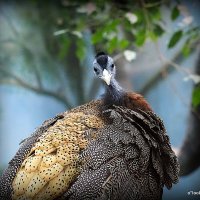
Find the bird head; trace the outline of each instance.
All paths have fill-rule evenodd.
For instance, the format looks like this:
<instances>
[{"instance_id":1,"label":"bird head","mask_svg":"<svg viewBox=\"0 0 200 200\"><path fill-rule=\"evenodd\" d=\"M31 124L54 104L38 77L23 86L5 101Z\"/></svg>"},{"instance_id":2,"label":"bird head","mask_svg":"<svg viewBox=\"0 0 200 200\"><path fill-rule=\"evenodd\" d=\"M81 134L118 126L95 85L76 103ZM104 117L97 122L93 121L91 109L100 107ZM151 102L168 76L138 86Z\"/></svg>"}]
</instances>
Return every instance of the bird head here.
<instances>
[{"instance_id":1,"label":"bird head","mask_svg":"<svg viewBox=\"0 0 200 200\"><path fill-rule=\"evenodd\" d=\"M93 66L94 72L97 77L101 79L108 85L110 85L112 80L115 76L116 71L114 63L112 58L105 54L106 53L100 52L95 57L95 61L94 59Z\"/></svg>"}]
</instances>

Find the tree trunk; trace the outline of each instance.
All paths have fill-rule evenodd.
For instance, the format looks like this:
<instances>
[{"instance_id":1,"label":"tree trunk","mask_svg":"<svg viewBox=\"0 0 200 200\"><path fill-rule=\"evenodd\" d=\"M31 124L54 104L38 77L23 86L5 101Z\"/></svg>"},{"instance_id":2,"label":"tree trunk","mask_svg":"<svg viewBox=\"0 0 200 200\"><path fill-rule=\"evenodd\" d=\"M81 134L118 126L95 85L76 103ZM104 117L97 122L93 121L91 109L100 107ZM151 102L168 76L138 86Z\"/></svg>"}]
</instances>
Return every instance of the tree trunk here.
<instances>
[{"instance_id":1,"label":"tree trunk","mask_svg":"<svg viewBox=\"0 0 200 200\"><path fill-rule=\"evenodd\" d=\"M187 175L191 173L195 170L200 166L200 104L195 110L195 112L191 110L190 116L190 120L188 124L188 127L187 134L184 141L179 153L178 158L181 166L180 175L183 176ZM200 75L200 54L196 66L195 71L197 75ZM197 87L199 87L200 83L194 85L194 89Z\"/></svg>"}]
</instances>

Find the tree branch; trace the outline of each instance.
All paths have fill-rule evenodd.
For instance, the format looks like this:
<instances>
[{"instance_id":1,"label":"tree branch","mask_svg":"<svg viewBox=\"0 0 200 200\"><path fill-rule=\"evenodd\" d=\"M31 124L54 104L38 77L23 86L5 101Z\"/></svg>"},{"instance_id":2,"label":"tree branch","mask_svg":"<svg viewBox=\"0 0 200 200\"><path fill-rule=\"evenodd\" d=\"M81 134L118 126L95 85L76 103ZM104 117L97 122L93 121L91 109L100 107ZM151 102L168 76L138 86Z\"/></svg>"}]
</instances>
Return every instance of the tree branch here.
<instances>
[{"instance_id":1,"label":"tree branch","mask_svg":"<svg viewBox=\"0 0 200 200\"><path fill-rule=\"evenodd\" d=\"M8 71L1 68L0 67L0 71L10 78L11 78L12 81L7 81L6 83L12 84L13 85L17 85L21 87L32 91L38 94L41 94L52 97L57 100L64 104L69 108L73 107L72 106L71 104L65 96L61 93L56 92L48 90L42 87L36 87L28 83L21 79L17 76L13 74ZM5 83L5 81L4 82L1 83Z\"/></svg>"},{"instance_id":2,"label":"tree branch","mask_svg":"<svg viewBox=\"0 0 200 200\"><path fill-rule=\"evenodd\" d=\"M6 70L5 70L2 68L0 68L0 71L5 74L13 80L11 81L7 80L6 83L5 81L1 82L5 84L5 83L9 84L17 85L26 89L28 89L36 93L41 94L48 96L50 96L58 100L64 104L69 108L73 107L72 106L71 104L66 97L66 96L61 93L48 90L44 88L43 89L42 82L38 69L34 66L32 67L37 83L37 87L34 86L26 82L15 75ZM12 21L9 16L5 13L3 9L1 9L2 13L3 18L4 17L14 34L17 39L12 39L14 38L4 41L7 42L15 42L27 51L32 55L32 53L31 51L23 41L22 41L19 33L12 22Z\"/></svg>"},{"instance_id":3,"label":"tree branch","mask_svg":"<svg viewBox=\"0 0 200 200\"><path fill-rule=\"evenodd\" d=\"M42 83L42 82L39 71L37 68L37 66L35 66L34 68L33 66L33 71L34 71L37 83L39 88L42 89L43 88Z\"/></svg>"},{"instance_id":4,"label":"tree branch","mask_svg":"<svg viewBox=\"0 0 200 200\"><path fill-rule=\"evenodd\" d=\"M176 70L181 72L187 75L187 76L192 74L191 72L183 68L181 67L183 66L178 65L177 62L180 62L183 58L181 51L177 52L174 57L170 60L165 57L161 52L157 44L156 47L158 54L159 59L164 63L162 67L157 71L151 79L146 82L140 91L143 95L144 94L146 93L151 89L159 82L163 80L163 76L164 72L168 71L168 74L173 72ZM193 47L191 53L194 52L195 49L196 51L199 45L197 42Z\"/></svg>"},{"instance_id":5,"label":"tree branch","mask_svg":"<svg viewBox=\"0 0 200 200\"><path fill-rule=\"evenodd\" d=\"M165 71L168 71L168 73L171 73L175 71L175 69L172 65L167 62L165 62L163 66L154 74L150 80L148 80L140 90L140 93L145 94L151 89L158 83L163 80L163 75ZM181 52L179 52L171 59L174 61L181 60L182 58Z\"/></svg>"}]
</instances>

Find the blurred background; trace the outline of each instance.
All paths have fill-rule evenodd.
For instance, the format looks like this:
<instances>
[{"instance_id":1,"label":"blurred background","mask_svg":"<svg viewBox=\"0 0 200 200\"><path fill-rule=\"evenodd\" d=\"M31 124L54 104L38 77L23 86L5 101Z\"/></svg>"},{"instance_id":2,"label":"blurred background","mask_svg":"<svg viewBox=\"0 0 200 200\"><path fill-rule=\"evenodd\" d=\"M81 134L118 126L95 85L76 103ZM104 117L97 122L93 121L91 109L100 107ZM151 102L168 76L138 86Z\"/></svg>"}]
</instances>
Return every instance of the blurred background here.
<instances>
[{"instance_id":1,"label":"blurred background","mask_svg":"<svg viewBox=\"0 0 200 200\"><path fill-rule=\"evenodd\" d=\"M164 190L164 199L200 199L200 171L199 167L200 163L200 28L200 2L196 0L185 1L181 0L174 1L164 0L143 0L133 1L127 0L107 1L100 0L88 1L71 1L67 0L47 1L31 0L29 1L0 1L0 8L0 148L0 173L6 168L9 161L14 155L19 147L20 141L28 136L45 120L59 113L99 97L103 92L103 88L100 82L93 75L92 62L97 51L105 51L114 58L118 72L118 80L124 88L138 92L144 95L158 115L163 119L174 149L179 157L181 168L181 177L179 183L170 190Z\"/></svg>"}]
</instances>

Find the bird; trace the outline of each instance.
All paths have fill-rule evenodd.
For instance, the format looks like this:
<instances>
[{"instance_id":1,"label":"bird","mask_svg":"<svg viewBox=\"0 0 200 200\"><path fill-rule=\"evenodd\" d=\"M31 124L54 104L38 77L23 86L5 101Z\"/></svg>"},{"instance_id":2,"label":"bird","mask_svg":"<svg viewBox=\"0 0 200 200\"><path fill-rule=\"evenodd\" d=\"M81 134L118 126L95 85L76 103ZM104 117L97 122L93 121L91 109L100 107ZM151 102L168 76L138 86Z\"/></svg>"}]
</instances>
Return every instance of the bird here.
<instances>
[{"instance_id":1,"label":"bird","mask_svg":"<svg viewBox=\"0 0 200 200\"><path fill-rule=\"evenodd\" d=\"M145 199L152 200L162 199L164 185L169 189L178 182L179 168L179 164L176 156L171 147L170 141L162 120L155 114L149 104L142 95L123 89L115 78L116 74L116 66L112 57L103 52L99 52L95 57L93 64L94 75L101 80L105 88L105 92L100 98L74 108L68 111L59 114L52 118L47 120L33 133L21 142L19 149L11 160L0 178L0 199L26 200L52 200L56 199L83 200L89 199L108 200L128 200L134 199L141 200Z\"/></svg>"}]
</instances>

